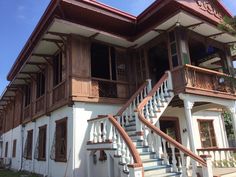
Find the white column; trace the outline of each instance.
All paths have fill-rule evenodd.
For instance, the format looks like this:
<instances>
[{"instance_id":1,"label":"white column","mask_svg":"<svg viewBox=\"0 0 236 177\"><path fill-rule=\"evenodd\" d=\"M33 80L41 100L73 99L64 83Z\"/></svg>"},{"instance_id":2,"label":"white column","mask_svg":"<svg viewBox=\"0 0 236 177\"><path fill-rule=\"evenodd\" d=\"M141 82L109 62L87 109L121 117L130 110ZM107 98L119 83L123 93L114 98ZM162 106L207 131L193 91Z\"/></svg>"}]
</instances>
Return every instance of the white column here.
<instances>
[{"instance_id":1,"label":"white column","mask_svg":"<svg viewBox=\"0 0 236 177\"><path fill-rule=\"evenodd\" d=\"M190 147L193 153L197 154L196 149L196 144L195 146L196 141L194 141L195 138L194 133L195 135L194 130L194 122L192 117L192 113L191 111L193 107L194 103L194 102L189 101L185 99L184 100L184 105L185 113L187 124L187 128L189 137Z\"/></svg>"},{"instance_id":2,"label":"white column","mask_svg":"<svg viewBox=\"0 0 236 177\"><path fill-rule=\"evenodd\" d=\"M236 112L235 107L228 107L228 109L231 115L233 128L235 137L236 139Z\"/></svg>"}]
</instances>

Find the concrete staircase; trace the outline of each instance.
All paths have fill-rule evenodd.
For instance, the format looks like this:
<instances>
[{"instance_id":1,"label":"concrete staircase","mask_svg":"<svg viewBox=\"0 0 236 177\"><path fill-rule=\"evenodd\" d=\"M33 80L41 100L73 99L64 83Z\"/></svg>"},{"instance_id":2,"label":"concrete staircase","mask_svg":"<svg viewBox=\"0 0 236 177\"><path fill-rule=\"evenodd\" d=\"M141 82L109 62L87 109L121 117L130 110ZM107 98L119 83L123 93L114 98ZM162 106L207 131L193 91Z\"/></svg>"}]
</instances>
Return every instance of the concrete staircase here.
<instances>
[{"instance_id":1,"label":"concrete staircase","mask_svg":"<svg viewBox=\"0 0 236 177\"><path fill-rule=\"evenodd\" d=\"M138 140L138 136L136 136L136 127L135 120L136 119L133 118L129 119L129 124L125 126L125 130L132 140L142 160L143 165L144 169L144 176L147 177L180 177L181 175L181 173L180 172L176 173L177 172L172 172L172 168L171 165L164 165L164 159L160 158L157 157L155 152L152 152L150 147L149 146L145 146L142 144L144 144L143 140Z\"/></svg>"}]
</instances>

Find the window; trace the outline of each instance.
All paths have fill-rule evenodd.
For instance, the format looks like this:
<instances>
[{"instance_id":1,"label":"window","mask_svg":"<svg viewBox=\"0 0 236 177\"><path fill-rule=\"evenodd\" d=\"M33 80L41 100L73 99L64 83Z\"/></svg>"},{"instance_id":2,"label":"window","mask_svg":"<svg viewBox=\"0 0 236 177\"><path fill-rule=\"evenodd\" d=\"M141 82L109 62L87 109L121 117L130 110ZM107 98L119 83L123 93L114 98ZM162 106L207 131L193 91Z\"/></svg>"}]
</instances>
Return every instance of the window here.
<instances>
[{"instance_id":1,"label":"window","mask_svg":"<svg viewBox=\"0 0 236 177\"><path fill-rule=\"evenodd\" d=\"M25 90L24 97L24 106L26 107L30 104L31 100L31 86L30 85L26 85L25 88L24 92Z\"/></svg>"},{"instance_id":2,"label":"window","mask_svg":"<svg viewBox=\"0 0 236 177\"><path fill-rule=\"evenodd\" d=\"M16 156L16 151L17 141L16 138L13 142L12 156L14 159Z\"/></svg>"},{"instance_id":3,"label":"window","mask_svg":"<svg viewBox=\"0 0 236 177\"><path fill-rule=\"evenodd\" d=\"M47 130L47 126L45 125L46 126L39 127L39 150L38 155L39 153L38 160L46 160L46 140L47 134L46 136Z\"/></svg>"},{"instance_id":4,"label":"window","mask_svg":"<svg viewBox=\"0 0 236 177\"><path fill-rule=\"evenodd\" d=\"M216 147L216 141L214 128L213 124L213 120L198 120L199 125L200 137L201 143L203 148L214 147Z\"/></svg>"},{"instance_id":5,"label":"window","mask_svg":"<svg viewBox=\"0 0 236 177\"><path fill-rule=\"evenodd\" d=\"M60 52L54 57L53 64L53 82L54 86L55 86L62 82L62 68L63 70L62 65L63 67L62 58L62 52Z\"/></svg>"},{"instance_id":6,"label":"window","mask_svg":"<svg viewBox=\"0 0 236 177\"><path fill-rule=\"evenodd\" d=\"M37 78L36 79L37 83L36 92L36 97L38 98L44 95L45 93L45 77L43 73L39 73L38 75L37 73Z\"/></svg>"},{"instance_id":7,"label":"window","mask_svg":"<svg viewBox=\"0 0 236 177\"><path fill-rule=\"evenodd\" d=\"M57 121L56 122L56 148L55 146L56 150L55 159L57 161L65 162L66 160L67 154L66 156L67 152L67 118L64 118L64 119Z\"/></svg>"},{"instance_id":8,"label":"window","mask_svg":"<svg viewBox=\"0 0 236 177\"><path fill-rule=\"evenodd\" d=\"M179 65L178 57L177 46L176 38L175 33L176 32L173 31L169 32L169 39L170 51L172 63L173 68Z\"/></svg>"},{"instance_id":9,"label":"window","mask_svg":"<svg viewBox=\"0 0 236 177\"><path fill-rule=\"evenodd\" d=\"M27 136L27 140L26 144L27 142L26 147L26 159L32 159L32 150L33 136L33 130L29 130Z\"/></svg>"},{"instance_id":10,"label":"window","mask_svg":"<svg viewBox=\"0 0 236 177\"><path fill-rule=\"evenodd\" d=\"M9 156L8 155L8 142L6 142L5 145L5 157Z\"/></svg>"}]
</instances>

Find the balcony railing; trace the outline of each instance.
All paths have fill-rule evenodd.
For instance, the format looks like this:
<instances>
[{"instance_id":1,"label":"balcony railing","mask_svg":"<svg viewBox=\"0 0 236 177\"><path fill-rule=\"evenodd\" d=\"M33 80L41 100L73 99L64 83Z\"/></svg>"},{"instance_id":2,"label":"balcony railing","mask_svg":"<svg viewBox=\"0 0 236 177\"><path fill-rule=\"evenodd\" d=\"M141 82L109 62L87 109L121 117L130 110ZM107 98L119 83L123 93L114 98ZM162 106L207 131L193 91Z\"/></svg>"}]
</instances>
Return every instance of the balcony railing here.
<instances>
[{"instance_id":1,"label":"balcony railing","mask_svg":"<svg viewBox=\"0 0 236 177\"><path fill-rule=\"evenodd\" d=\"M31 117L31 104L29 104L29 105L25 107L23 112L24 116L23 115L24 119L25 120L32 118Z\"/></svg>"},{"instance_id":2,"label":"balcony railing","mask_svg":"<svg viewBox=\"0 0 236 177\"><path fill-rule=\"evenodd\" d=\"M194 93L202 93L210 92L213 94L218 94L235 95L235 89L236 80L232 77L226 74L215 71L190 65L185 65L185 66L177 68L176 69L172 71L173 80L173 84L175 92L179 93L184 91L189 92L194 90Z\"/></svg>"},{"instance_id":3,"label":"balcony railing","mask_svg":"<svg viewBox=\"0 0 236 177\"><path fill-rule=\"evenodd\" d=\"M105 79L97 78L92 78L92 96L98 97L111 98L125 98L125 99L129 97L129 84L128 82L118 81L114 81Z\"/></svg>"},{"instance_id":4,"label":"balcony railing","mask_svg":"<svg viewBox=\"0 0 236 177\"><path fill-rule=\"evenodd\" d=\"M46 106L45 101L45 96L44 95L42 96L36 99L38 100L35 101L35 105L34 110L35 112L34 113L36 114L43 111L44 110Z\"/></svg>"},{"instance_id":5,"label":"balcony railing","mask_svg":"<svg viewBox=\"0 0 236 177\"><path fill-rule=\"evenodd\" d=\"M66 82L64 82L66 81L62 82L56 86L53 90L53 103L55 103L65 98L66 94Z\"/></svg>"}]
</instances>

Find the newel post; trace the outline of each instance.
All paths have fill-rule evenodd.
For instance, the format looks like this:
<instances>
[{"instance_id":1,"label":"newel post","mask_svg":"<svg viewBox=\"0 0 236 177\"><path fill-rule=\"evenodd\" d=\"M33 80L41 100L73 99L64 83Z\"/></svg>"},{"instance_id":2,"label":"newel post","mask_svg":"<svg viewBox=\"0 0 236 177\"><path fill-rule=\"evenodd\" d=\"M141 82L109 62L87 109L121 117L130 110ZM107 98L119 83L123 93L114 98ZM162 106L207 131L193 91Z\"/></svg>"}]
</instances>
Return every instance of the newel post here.
<instances>
[{"instance_id":1,"label":"newel post","mask_svg":"<svg viewBox=\"0 0 236 177\"><path fill-rule=\"evenodd\" d=\"M167 82L168 88L169 90L173 90L173 85L171 72L170 71L166 71L167 75L168 73L168 78Z\"/></svg>"},{"instance_id":2,"label":"newel post","mask_svg":"<svg viewBox=\"0 0 236 177\"><path fill-rule=\"evenodd\" d=\"M143 134L142 125L140 121L138 115L139 117L138 112L138 110L135 110L134 114L135 112L135 117L136 131L136 135L137 135L139 140L143 140Z\"/></svg>"},{"instance_id":3,"label":"newel post","mask_svg":"<svg viewBox=\"0 0 236 177\"><path fill-rule=\"evenodd\" d=\"M129 176L132 177L143 177L143 167L129 167Z\"/></svg>"},{"instance_id":4,"label":"newel post","mask_svg":"<svg viewBox=\"0 0 236 177\"><path fill-rule=\"evenodd\" d=\"M206 162L207 166L204 166L202 167L202 171L203 175L201 176L206 177L213 177L213 171L212 166L211 155L203 155L199 156L202 157Z\"/></svg>"},{"instance_id":5,"label":"newel post","mask_svg":"<svg viewBox=\"0 0 236 177\"><path fill-rule=\"evenodd\" d=\"M146 81L148 82L147 89L147 93L148 93L152 90L152 86L151 79L147 79Z\"/></svg>"}]
</instances>

